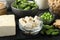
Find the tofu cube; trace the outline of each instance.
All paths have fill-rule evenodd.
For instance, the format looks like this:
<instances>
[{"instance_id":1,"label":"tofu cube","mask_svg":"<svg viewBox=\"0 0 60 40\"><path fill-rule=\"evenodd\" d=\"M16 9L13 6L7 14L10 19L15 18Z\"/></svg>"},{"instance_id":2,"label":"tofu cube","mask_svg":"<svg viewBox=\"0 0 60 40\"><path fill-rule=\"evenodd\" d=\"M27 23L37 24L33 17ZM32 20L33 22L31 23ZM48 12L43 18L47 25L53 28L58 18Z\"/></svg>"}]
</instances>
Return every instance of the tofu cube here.
<instances>
[{"instance_id":1,"label":"tofu cube","mask_svg":"<svg viewBox=\"0 0 60 40\"><path fill-rule=\"evenodd\" d=\"M1 15L0 18L0 37L3 36L11 36L16 34L16 29L15 20L15 16L13 15Z\"/></svg>"}]
</instances>

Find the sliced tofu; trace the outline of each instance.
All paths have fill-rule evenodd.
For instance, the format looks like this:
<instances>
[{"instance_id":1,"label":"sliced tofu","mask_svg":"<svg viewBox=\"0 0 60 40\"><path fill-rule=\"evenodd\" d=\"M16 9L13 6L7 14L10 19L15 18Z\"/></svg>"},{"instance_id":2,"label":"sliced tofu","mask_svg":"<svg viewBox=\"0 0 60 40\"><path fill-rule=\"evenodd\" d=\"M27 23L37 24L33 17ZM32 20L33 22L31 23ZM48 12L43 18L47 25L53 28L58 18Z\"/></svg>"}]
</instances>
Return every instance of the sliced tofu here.
<instances>
[{"instance_id":1,"label":"sliced tofu","mask_svg":"<svg viewBox=\"0 0 60 40\"><path fill-rule=\"evenodd\" d=\"M15 16L13 15L3 15L1 16L0 17L0 37L3 36L9 36L17 34L16 33L16 29L15 25L16 27L15 22Z\"/></svg>"}]
</instances>

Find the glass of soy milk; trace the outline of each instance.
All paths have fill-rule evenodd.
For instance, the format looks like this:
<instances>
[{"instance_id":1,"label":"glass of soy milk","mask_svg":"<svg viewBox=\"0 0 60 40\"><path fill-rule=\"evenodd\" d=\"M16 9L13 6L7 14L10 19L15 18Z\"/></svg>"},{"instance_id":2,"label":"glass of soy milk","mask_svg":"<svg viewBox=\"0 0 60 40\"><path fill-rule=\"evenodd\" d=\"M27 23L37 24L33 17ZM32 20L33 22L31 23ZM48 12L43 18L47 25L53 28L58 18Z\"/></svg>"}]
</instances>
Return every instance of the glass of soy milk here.
<instances>
[{"instance_id":1,"label":"glass of soy milk","mask_svg":"<svg viewBox=\"0 0 60 40\"><path fill-rule=\"evenodd\" d=\"M35 3L38 5L39 9L47 9L48 7L48 0L35 0Z\"/></svg>"}]
</instances>

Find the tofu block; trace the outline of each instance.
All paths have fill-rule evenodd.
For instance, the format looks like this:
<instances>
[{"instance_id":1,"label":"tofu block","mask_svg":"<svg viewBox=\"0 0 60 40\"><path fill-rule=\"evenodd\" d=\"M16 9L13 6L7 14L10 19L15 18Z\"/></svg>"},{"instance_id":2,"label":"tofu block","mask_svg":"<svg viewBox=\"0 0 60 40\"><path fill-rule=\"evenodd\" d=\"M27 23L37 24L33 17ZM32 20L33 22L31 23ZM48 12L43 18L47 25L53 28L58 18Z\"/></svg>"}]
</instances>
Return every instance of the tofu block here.
<instances>
[{"instance_id":1,"label":"tofu block","mask_svg":"<svg viewBox=\"0 0 60 40\"><path fill-rule=\"evenodd\" d=\"M0 18L0 37L3 36L11 36L16 34L16 27L15 20L15 16L13 15L1 15Z\"/></svg>"}]
</instances>

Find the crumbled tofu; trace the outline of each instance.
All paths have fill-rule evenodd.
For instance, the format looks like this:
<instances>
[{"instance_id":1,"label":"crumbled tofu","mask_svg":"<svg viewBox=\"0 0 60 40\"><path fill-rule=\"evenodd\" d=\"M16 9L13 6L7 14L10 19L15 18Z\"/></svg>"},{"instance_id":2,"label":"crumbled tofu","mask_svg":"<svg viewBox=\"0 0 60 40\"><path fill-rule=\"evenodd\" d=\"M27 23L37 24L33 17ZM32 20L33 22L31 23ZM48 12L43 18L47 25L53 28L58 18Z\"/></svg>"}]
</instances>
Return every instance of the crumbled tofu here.
<instances>
[{"instance_id":1,"label":"crumbled tofu","mask_svg":"<svg viewBox=\"0 0 60 40\"><path fill-rule=\"evenodd\" d=\"M21 18L19 19L19 23L26 29L33 29L39 26L40 26L41 22L43 24L41 20L39 20L38 16L33 17L35 18L26 16L25 18Z\"/></svg>"}]
</instances>

